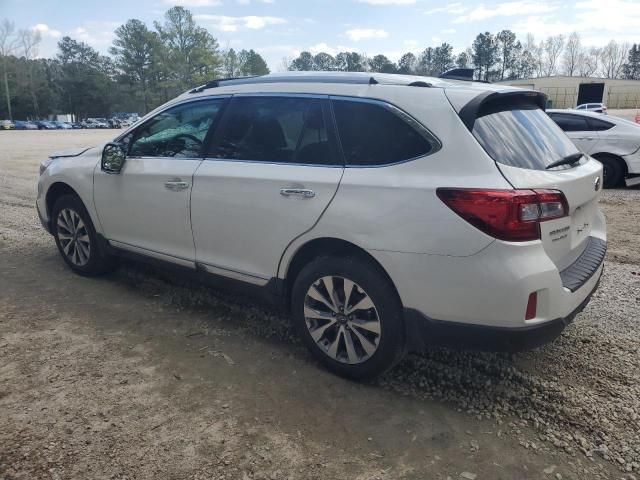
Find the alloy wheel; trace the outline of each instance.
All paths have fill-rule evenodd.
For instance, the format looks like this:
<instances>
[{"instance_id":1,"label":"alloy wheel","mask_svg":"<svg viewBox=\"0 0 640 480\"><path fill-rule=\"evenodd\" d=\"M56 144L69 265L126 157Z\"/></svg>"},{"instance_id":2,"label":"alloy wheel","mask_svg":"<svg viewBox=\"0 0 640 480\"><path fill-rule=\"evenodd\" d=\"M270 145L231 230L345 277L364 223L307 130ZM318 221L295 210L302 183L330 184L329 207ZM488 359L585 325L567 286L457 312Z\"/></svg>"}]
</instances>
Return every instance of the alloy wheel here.
<instances>
[{"instance_id":1,"label":"alloy wheel","mask_svg":"<svg viewBox=\"0 0 640 480\"><path fill-rule=\"evenodd\" d=\"M377 309L368 294L355 282L340 276L324 276L311 284L305 297L304 308L304 316L308 331L318 347L333 360L348 364L358 364L367 361L377 350L381 336L381 324Z\"/></svg>"},{"instance_id":2,"label":"alloy wheel","mask_svg":"<svg viewBox=\"0 0 640 480\"><path fill-rule=\"evenodd\" d=\"M57 220L57 235L62 250L67 259L76 266L82 267L87 264L90 258L91 250L91 243L88 231L80 216L75 210L68 208L64 208L59 212Z\"/></svg>"}]
</instances>

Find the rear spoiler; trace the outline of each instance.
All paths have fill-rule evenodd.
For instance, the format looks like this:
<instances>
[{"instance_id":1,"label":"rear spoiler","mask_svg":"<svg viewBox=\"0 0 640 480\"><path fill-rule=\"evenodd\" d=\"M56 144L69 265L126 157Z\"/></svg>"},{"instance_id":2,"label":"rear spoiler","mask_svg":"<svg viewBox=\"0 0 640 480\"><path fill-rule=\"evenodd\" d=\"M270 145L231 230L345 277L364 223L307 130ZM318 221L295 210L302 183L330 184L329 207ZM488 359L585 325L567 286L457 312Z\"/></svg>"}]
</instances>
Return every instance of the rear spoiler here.
<instances>
[{"instance_id":1,"label":"rear spoiler","mask_svg":"<svg viewBox=\"0 0 640 480\"><path fill-rule=\"evenodd\" d=\"M479 94L462 107L458 113L459 116L469 131L472 131L476 119L485 115L499 111L505 110L518 105L534 105L545 111L548 96L541 92L526 90L510 90L508 91L486 91Z\"/></svg>"}]
</instances>

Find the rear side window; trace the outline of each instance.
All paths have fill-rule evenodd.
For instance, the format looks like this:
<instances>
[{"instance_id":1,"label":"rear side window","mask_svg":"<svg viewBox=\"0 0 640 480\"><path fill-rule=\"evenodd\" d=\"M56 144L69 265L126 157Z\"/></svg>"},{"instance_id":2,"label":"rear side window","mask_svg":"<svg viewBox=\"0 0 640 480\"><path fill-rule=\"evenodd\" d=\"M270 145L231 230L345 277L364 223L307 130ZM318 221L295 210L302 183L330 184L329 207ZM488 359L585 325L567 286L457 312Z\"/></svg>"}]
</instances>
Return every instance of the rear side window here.
<instances>
[{"instance_id":1,"label":"rear side window","mask_svg":"<svg viewBox=\"0 0 640 480\"><path fill-rule=\"evenodd\" d=\"M591 130L589 126L585 117L577 115L561 114L554 113L549 115L552 119L563 131L567 132L582 131L586 131Z\"/></svg>"},{"instance_id":2,"label":"rear side window","mask_svg":"<svg viewBox=\"0 0 640 480\"><path fill-rule=\"evenodd\" d=\"M433 151L437 141L430 138L428 132L410 117L398 109L389 105L365 101L333 99L333 108L346 165L359 166L373 166L397 163L425 155Z\"/></svg>"},{"instance_id":3,"label":"rear side window","mask_svg":"<svg viewBox=\"0 0 640 480\"><path fill-rule=\"evenodd\" d=\"M277 163L290 163L324 165L334 164L325 125L321 99L294 97L281 97L259 96L257 97L237 97L232 100L213 145L207 156L213 158L258 161Z\"/></svg>"},{"instance_id":4,"label":"rear side window","mask_svg":"<svg viewBox=\"0 0 640 480\"><path fill-rule=\"evenodd\" d=\"M479 117L475 121L472 133L479 143L494 160L502 164L526 169L543 170L551 163L572 154L579 153L577 149L570 140L545 112L536 107L520 106L513 109L498 111Z\"/></svg>"},{"instance_id":5,"label":"rear side window","mask_svg":"<svg viewBox=\"0 0 640 480\"><path fill-rule=\"evenodd\" d=\"M591 126L591 130L600 131L605 131L610 129L614 127L614 124L598 119L593 118L589 118L589 122Z\"/></svg>"}]
</instances>

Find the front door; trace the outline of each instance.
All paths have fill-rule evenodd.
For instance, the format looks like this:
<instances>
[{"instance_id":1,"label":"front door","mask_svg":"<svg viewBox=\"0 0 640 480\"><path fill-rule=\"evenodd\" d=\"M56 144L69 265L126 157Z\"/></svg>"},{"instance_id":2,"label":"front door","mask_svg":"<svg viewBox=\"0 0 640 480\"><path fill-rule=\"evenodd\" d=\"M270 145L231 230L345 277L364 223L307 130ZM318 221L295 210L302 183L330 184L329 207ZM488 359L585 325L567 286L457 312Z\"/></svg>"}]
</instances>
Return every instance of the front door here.
<instances>
[{"instance_id":1,"label":"front door","mask_svg":"<svg viewBox=\"0 0 640 480\"><path fill-rule=\"evenodd\" d=\"M202 161L204 140L225 99L210 99L185 103L165 110L146 122L133 132L122 139L129 151L122 171L118 174L111 174L97 170L94 177L94 199L98 216L106 238L115 246L181 263L191 264L196 258L190 216L190 199L194 173Z\"/></svg>"},{"instance_id":2,"label":"front door","mask_svg":"<svg viewBox=\"0 0 640 480\"><path fill-rule=\"evenodd\" d=\"M328 102L327 98L300 96L244 96L236 95L231 101L218 128L210 151L195 175L192 196L192 218L197 261L208 271L261 285L276 275L280 258L290 242L313 227L334 196L343 172L343 166L327 128Z\"/></svg>"}]
</instances>

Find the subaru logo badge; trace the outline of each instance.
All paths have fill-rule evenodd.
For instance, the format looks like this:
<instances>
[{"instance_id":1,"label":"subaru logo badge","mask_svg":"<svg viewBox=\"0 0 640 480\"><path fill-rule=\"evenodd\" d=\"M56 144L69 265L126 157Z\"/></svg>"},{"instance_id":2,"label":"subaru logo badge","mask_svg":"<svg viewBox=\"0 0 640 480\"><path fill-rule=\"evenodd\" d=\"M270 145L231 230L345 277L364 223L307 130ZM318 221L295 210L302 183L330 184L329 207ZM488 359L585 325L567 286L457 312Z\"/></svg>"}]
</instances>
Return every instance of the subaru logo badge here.
<instances>
[{"instance_id":1,"label":"subaru logo badge","mask_svg":"<svg viewBox=\"0 0 640 480\"><path fill-rule=\"evenodd\" d=\"M600 187L600 176L596 177L594 183L594 187L595 191L598 191Z\"/></svg>"}]
</instances>

